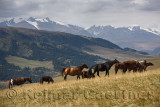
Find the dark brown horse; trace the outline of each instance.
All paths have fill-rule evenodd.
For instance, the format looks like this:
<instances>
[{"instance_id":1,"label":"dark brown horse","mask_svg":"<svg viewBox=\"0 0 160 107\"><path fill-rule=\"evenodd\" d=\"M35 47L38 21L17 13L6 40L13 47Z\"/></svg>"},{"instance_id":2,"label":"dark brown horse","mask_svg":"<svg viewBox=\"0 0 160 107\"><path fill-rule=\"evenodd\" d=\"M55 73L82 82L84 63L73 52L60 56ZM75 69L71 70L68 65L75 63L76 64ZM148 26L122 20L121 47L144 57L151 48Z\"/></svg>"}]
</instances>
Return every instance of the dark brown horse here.
<instances>
[{"instance_id":1,"label":"dark brown horse","mask_svg":"<svg viewBox=\"0 0 160 107\"><path fill-rule=\"evenodd\" d=\"M54 83L54 79L53 81L52 77L48 76L44 76L40 78L40 84L43 84L44 81L50 83L50 82Z\"/></svg>"},{"instance_id":2,"label":"dark brown horse","mask_svg":"<svg viewBox=\"0 0 160 107\"><path fill-rule=\"evenodd\" d=\"M67 78L67 75L76 76L77 74L77 80L79 78L80 80L80 75L82 74L82 70L85 68L87 68L89 67L85 64L82 65L77 67L73 67L63 68L61 72L62 77L64 72L65 73L64 80L68 79Z\"/></svg>"},{"instance_id":3,"label":"dark brown horse","mask_svg":"<svg viewBox=\"0 0 160 107\"><path fill-rule=\"evenodd\" d=\"M118 70L121 69L124 74L127 70L127 68L125 64L126 63L116 63L115 66L115 74L117 74Z\"/></svg>"},{"instance_id":4,"label":"dark brown horse","mask_svg":"<svg viewBox=\"0 0 160 107\"><path fill-rule=\"evenodd\" d=\"M127 69L130 73L131 70L133 70L133 72L137 72L137 70L141 69L141 65L138 61L134 60L127 60L129 61L125 61L121 63L117 63L115 66L115 74L117 74L118 70L119 69L123 70L123 73L126 73Z\"/></svg>"},{"instance_id":5,"label":"dark brown horse","mask_svg":"<svg viewBox=\"0 0 160 107\"><path fill-rule=\"evenodd\" d=\"M13 87L13 85L21 85L25 83L26 81L30 81L28 82L32 83L32 81L30 77L29 78L27 77L23 78L17 78L9 80L8 87L9 85L9 89Z\"/></svg>"},{"instance_id":6,"label":"dark brown horse","mask_svg":"<svg viewBox=\"0 0 160 107\"><path fill-rule=\"evenodd\" d=\"M101 71L103 71L101 72L106 71L105 77L107 74L109 77L109 71L112 66L117 63L118 63L120 62L116 59L114 60L108 61L104 63L96 64L92 66L89 70L90 71L88 71L90 76L95 77L95 73L97 72L97 74L100 78L99 73ZM92 68L94 71L94 73L92 73Z\"/></svg>"},{"instance_id":7,"label":"dark brown horse","mask_svg":"<svg viewBox=\"0 0 160 107\"><path fill-rule=\"evenodd\" d=\"M90 76L88 71L82 71L82 75L81 73L83 79L86 78L91 78L91 76Z\"/></svg>"},{"instance_id":8,"label":"dark brown horse","mask_svg":"<svg viewBox=\"0 0 160 107\"><path fill-rule=\"evenodd\" d=\"M130 60L122 62L124 63L127 69L124 69L127 70L128 69L129 73L132 69L134 71L132 72L137 72L138 68L139 70L140 65L138 61L134 60ZM123 71L125 72L127 71Z\"/></svg>"}]
</instances>

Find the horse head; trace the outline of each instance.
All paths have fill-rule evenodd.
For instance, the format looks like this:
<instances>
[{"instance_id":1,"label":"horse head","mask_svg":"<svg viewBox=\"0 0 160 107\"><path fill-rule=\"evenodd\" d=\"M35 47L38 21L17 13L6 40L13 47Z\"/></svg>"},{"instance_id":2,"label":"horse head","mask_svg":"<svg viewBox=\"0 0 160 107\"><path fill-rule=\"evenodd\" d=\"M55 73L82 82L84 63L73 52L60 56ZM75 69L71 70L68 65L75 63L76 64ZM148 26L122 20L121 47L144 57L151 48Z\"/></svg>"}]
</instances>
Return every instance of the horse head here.
<instances>
[{"instance_id":1,"label":"horse head","mask_svg":"<svg viewBox=\"0 0 160 107\"><path fill-rule=\"evenodd\" d=\"M54 83L54 81L51 77L50 82Z\"/></svg>"},{"instance_id":2,"label":"horse head","mask_svg":"<svg viewBox=\"0 0 160 107\"><path fill-rule=\"evenodd\" d=\"M85 64L83 64L82 66L83 68L87 68L89 67Z\"/></svg>"},{"instance_id":3,"label":"horse head","mask_svg":"<svg viewBox=\"0 0 160 107\"><path fill-rule=\"evenodd\" d=\"M150 62L148 62L148 66L153 66L154 64Z\"/></svg>"},{"instance_id":4,"label":"horse head","mask_svg":"<svg viewBox=\"0 0 160 107\"><path fill-rule=\"evenodd\" d=\"M32 83L32 81L30 77L26 79L28 80L26 81L30 81L28 82Z\"/></svg>"},{"instance_id":5,"label":"horse head","mask_svg":"<svg viewBox=\"0 0 160 107\"><path fill-rule=\"evenodd\" d=\"M116 63L121 63L116 59L113 61Z\"/></svg>"}]
</instances>

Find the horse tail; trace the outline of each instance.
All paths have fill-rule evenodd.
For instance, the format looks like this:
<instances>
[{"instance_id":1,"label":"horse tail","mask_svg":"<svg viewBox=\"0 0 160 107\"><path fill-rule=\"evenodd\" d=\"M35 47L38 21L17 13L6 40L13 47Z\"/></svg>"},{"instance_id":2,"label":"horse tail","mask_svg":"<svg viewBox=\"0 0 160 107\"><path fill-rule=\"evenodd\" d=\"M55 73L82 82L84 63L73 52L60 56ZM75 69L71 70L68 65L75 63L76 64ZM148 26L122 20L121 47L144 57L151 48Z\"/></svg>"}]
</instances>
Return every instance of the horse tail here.
<instances>
[{"instance_id":1,"label":"horse tail","mask_svg":"<svg viewBox=\"0 0 160 107\"><path fill-rule=\"evenodd\" d=\"M63 78L63 74L66 68L64 68L61 70L61 74Z\"/></svg>"}]
</instances>

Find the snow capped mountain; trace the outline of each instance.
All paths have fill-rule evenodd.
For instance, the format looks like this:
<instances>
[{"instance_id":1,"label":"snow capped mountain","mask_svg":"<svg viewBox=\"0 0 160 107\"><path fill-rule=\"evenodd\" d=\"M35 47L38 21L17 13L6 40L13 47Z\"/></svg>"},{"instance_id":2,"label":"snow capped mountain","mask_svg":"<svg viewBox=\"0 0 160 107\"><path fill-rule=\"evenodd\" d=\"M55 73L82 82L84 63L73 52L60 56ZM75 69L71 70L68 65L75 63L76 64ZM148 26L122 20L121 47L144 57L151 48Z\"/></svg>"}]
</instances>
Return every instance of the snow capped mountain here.
<instances>
[{"instance_id":1,"label":"snow capped mountain","mask_svg":"<svg viewBox=\"0 0 160 107\"><path fill-rule=\"evenodd\" d=\"M156 28L148 28L137 26L129 26L128 29L132 31L136 29L139 29L144 30L148 32L151 32L152 33L160 36L160 29Z\"/></svg>"},{"instance_id":2,"label":"snow capped mountain","mask_svg":"<svg viewBox=\"0 0 160 107\"><path fill-rule=\"evenodd\" d=\"M150 50L150 51L158 47L160 47L160 38L159 34L147 29L142 28L139 26L120 27L118 27L116 28L112 26L96 26L94 25L87 29L87 31L96 37L105 39L110 41L122 47L122 48L126 48L127 47L141 51L146 51Z\"/></svg>"},{"instance_id":3,"label":"snow capped mountain","mask_svg":"<svg viewBox=\"0 0 160 107\"><path fill-rule=\"evenodd\" d=\"M122 48L126 48L127 47L141 51L148 51L146 52L153 50L158 47L160 47L160 29L156 26L152 28L149 28L141 27L137 25L135 25L127 27L114 27L110 25L106 26L96 26L94 25L86 29L83 28L75 25L67 24L57 21L53 21L48 18L37 18L31 17L27 19L21 18L11 18L0 20L0 26L6 26L19 27L33 29L41 30L54 31L64 32L73 34L78 35L82 35L91 37L102 38L110 41L122 47Z\"/></svg>"},{"instance_id":4,"label":"snow capped mountain","mask_svg":"<svg viewBox=\"0 0 160 107\"><path fill-rule=\"evenodd\" d=\"M87 32L84 28L73 25L67 24L57 21L53 21L48 18L48 17L43 19L30 17L31 18L26 19L20 18L15 18L4 20L0 22L0 26L8 26L19 27L33 29L43 30L52 31L56 31L69 33L77 35L82 35L91 36L91 34Z\"/></svg>"}]
</instances>

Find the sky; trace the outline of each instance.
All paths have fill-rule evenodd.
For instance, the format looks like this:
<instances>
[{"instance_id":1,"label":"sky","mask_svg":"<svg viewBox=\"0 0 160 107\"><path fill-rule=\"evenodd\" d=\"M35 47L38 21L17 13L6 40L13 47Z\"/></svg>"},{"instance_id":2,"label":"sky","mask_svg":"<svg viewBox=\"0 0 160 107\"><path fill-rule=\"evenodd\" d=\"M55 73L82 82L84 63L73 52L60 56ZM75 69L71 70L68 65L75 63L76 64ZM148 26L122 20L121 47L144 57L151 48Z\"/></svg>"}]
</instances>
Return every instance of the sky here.
<instances>
[{"instance_id":1,"label":"sky","mask_svg":"<svg viewBox=\"0 0 160 107\"><path fill-rule=\"evenodd\" d=\"M88 27L94 25L111 25L117 27L130 26L137 25L145 27L158 28L160 29L160 0L0 0L0 18L20 17L25 18L33 17L40 18L44 18L48 17L52 20L54 20L69 24L77 25L83 27Z\"/></svg>"}]
</instances>

